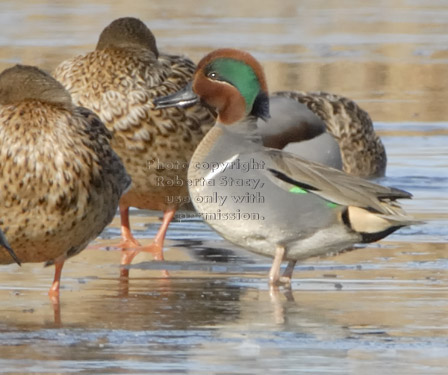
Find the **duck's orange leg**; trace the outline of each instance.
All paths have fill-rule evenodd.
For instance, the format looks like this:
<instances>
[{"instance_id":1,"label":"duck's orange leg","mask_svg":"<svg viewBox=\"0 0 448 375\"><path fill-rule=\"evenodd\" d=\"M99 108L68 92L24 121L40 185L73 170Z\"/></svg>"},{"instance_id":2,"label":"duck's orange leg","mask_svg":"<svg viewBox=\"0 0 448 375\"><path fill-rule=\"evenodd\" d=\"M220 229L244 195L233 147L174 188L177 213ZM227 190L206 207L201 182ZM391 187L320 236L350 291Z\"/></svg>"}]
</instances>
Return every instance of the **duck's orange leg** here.
<instances>
[{"instance_id":1,"label":"duck's orange leg","mask_svg":"<svg viewBox=\"0 0 448 375\"><path fill-rule=\"evenodd\" d=\"M175 208L168 208L164 213L163 220L161 226L158 231L152 243L147 246L143 246L142 251L150 252L150 253L154 254L154 259L162 261L164 260L163 253L163 247L166 234L168 228L170 223L174 217L176 210Z\"/></svg>"},{"instance_id":2,"label":"duck's orange leg","mask_svg":"<svg viewBox=\"0 0 448 375\"><path fill-rule=\"evenodd\" d=\"M60 300L59 295L60 297L60 281L62 269L64 264L64 260L55 260L55 269L54 280L52 285L48 293L51 301L54 313L54 321L57 326L61 326Z\"/></svg>"},{"instance_id":3,"label":"duck's orange leg","mask_svg":"<svg viewBox=\"0 0 448 375\"><path fill-rule=\"evenodd\" d=\"M122 242L118 246L122 248L122 251L120 265L129 265L133 259L140 251L136 249L141 246L138 241L133 236L130 228L129 213L129 206L119 205L120 210L121 228ZM128 277L130 270L122 268L120 272L120 277Z\"/></svg>"},{"instance_id":4,"label":"duck's orange leg","mask_svg":"<svg viewBox=\"0 0 448 375\"><path fill-rule=\"evenodd\" d=\"M130 228L129 213L129 206L122 206L121 203L119 207L120 209L121 228L122 242L118 246L126 249L131 248L139 247L140 245L138 241L133 236Z\"/></svg>"},{"instance_id":5,"label":"duck's orange leg","mask_svg":"<svg viewBox=\"0 0 448 375\"><path fill-rule=\"evenodd\" d=\"M118 245L114 245L114 247L120 248L124 251L126 249L134 249L141 246L139 242L133 236L130 228L129 213L129 206L124 206L120 204L119 208L120 210L121 229L121 233L122 241ZM99 249L105 246L98 244L96 245L89 245L89 249Z\"/></svg>"},{"instance_id":6,"label":"duck's orange leg","mask_svg":"<svg viewBox=\"0 0 448 375\"><path fill-rule=\"evenodd\" d=\"M164 261L163 252L163 246L166 235L166 233L170 223L172 220L176 211L176 208L168 208L164 213L163 220L161 226L158 231L152 243L146 246L142 246L132 250L128 248L129 249L123 249L121 260L121 265L129 265L132 261L135 256L142 251L148 252L154 255L154 259L160 261ZM121 277L128 277L129 273L129 269L121 268Z\"/></svg>"},{"instance_id":7,"label":"duck's orange leg","mask_svg":"<svg viewBox=\"0 0 448 375\"><path fill-rule=\"evenodd\" d=\"M55 264L55 269L54 280L52 285L48 293L51 298L55 297L59 298L60 280L62 269L64 264L64 260L56 260L54 266Z\"/></svg>"}]
</instances>

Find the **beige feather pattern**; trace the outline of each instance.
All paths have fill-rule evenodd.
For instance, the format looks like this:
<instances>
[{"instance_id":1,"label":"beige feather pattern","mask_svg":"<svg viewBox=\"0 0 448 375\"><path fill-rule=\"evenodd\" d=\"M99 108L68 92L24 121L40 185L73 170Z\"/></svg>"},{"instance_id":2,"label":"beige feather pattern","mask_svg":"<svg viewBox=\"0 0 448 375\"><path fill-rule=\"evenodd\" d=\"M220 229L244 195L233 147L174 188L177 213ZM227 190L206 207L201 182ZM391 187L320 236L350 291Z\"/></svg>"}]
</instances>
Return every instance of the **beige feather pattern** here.
<instances>
[{"instance_id":1,"label":"beige feather pattern","mask_svg":"<svg viewBox=\"0 0 448 375\"><path fill-rule=\"evenodd\" d=\"M73 105L70 96L64 88L50 76L36 68L17 66L3 72L0 77L0 225L11 246L22 262L52 262L57 259L73 256L84 248L88 242L95 238L113 218L121 195L130 186L130 180L120 160L110 146L111 135L99 118L89 110ZM0 263L11 263L11 256L0 251Z\"/></svg>"},{"instance_id":2,"label":"beige feather pattern","mask_svg":"<svg viewBox=\"0 0 448 375\"><path fill-rule=\"evenodd\" d=\"M186 182L186 166L197 145L214 122L214 117L211 111L200 105L196 105L188 109L170 108L162 110L155 110L152 102L154 98L178 91L190 81L195 70L195 65L188 59L182 56L161 54L157 57L155 53L146 49L133 46L126 48L107 48L94 51L63 62L55 71L54 75L70 92L76 104L88 107L97 112L113 135L112 147L121 157L133 181L133 187L123 199L127 205L141 208L163 210L170 206L167 202L169 196L188 196ZM182 186L166 186L165 181L178 180L182 181ZM171 168L173 162L179 167Z\"/></svg>"}]
</instances>

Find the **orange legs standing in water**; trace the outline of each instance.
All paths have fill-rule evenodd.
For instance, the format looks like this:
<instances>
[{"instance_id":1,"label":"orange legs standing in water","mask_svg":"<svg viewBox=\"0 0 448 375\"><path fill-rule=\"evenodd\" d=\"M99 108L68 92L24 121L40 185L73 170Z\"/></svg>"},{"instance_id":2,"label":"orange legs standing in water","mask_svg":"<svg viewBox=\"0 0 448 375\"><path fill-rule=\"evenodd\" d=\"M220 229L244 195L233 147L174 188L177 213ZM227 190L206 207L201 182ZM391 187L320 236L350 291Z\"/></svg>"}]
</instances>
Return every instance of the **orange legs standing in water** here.
<instances>
[{"instance_id":1,"label":"orange legs standing in water","mask_svg":"<svg viewBox=\"0 0 448 375\"><path fill-rule=\"evenodd\" d=\"M142 251L146 251L154 254L154 259L162 261L164 260L163 253L163 246L168 227L174 216L176 209L172 208L167 209L164 213L162 224L153 241L150 245L142 247L133 236L130 229L129 214L129 208L120 206L121 228L123 242L119 246L123 248L121 260L121 265L129 265L137 254ZM54 307L56 306L59 310L59 302L60 280L63 266L65 260L57 259L54 263L55 268L54 281L48 293ZM121 276L127 277L129 273L129 269L121 269Z\"/></svg>"},{"instance_id":2,"label":"orange legs standing in water","mask_svg":"<svg viewBox=\"0 0 448 375\"><path fill-rule=\"evenodd\" d=\"M53 307L55 324L58 326L61 326L60 299L59 300L60 281L62 270L64 264L64 260L56 260L54 266L55 264L55 269L54 280L52 285L48 293Z\"/></svg>"},{"instance_id":3,"label":"orange legs standing in water","mask_svg":"<svg viewBox=\"0 0 448 375\"><path fill-rule=\"evenodd\" d=\"M56 260L54 266L55 264L55 271L54 280L48 294L49 294L50 298L57 297L59 297L60 281L62 270L64 263L64 261Z\"/></svg>"},{"instance_id":4,"label":"orange legs standing in water","mask_svg":"<svg viewBox=\"0 0 448 375\"><path fill-rule=\"evenodd\" d=\"M171 207L164 212L162 224L153 241L150 245L142 247L133 236L130 229L129 214L129 207L120 206L121 228L122 238L123 240L120 245L123 248L121 260L121 265L129 265L135 256L142 251L145 251L154 254L154 260L164 260L163 253L163 245L168 227L174 216L176 209ZM130 270L122 268L121 273L121 277L128 277Z\"/></svg>"},{"instance_id":5,"label":"orange legs standing in water","mask_svg":"<svg viewBox=\"0 0 448 375\"><path fill-rule=\"evenodd\" d=\"M133 236L130 229L129 214L129 208L120 206L121 228L122 237L123 241L119 244L123 248L121 260L121 265L129 265L137 254L142 251L146 251L154 254L154 260L164 260L163 255L163 245L169 225L173 218L176 211L176 208L169 208L164 212L162 224L153 241L150 245L141 247L139 243ZM60 325L61 323L60 304L59 294L60 296L60 282L63 265L65 260L58 259L54 261L55 270L53 283L48 293L53 307L55 324ZM122 269L120 275L127 278L129 274L129 269ZM163 274L168 277L168 272Z\"/></svg>"},{"instance_id":6,"label":"orange legs standing in water","mask_svg":"<svg viewBox=\"0 0 448 375\"><path fill-rule=\"evenodd\" d=\"M121 229L122 241L119 246L124 248L122 249L130 248L139 247L140 245L138 241L133 237L130 227L129 216L129 207L125 207L121 205L120 204L119 210L120 208Z\"/></svg>"}]
</instances>

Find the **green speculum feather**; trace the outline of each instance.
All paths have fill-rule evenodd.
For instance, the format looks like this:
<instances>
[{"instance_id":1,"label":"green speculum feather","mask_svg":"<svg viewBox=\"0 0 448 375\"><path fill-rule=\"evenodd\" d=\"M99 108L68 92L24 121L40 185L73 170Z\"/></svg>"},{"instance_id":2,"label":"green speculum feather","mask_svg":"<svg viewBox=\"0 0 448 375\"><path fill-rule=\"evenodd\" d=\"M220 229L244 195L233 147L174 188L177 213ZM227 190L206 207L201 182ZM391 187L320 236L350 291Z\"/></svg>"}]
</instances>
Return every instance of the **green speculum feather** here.
<instances>
[{"instance_id":1,"label":"green speculum feather","mask_svg":"<svg viewBox=\"0 0 448 375\"><path fill-rule=\"evenodd\" d=\"M246 113L250 113L252 109L255 100L261 89L257 76L251 66L242 61L229 58L220 58L213 61L209 66L207 70L209 71L213 71L219 75L218 79L229 83L237 88L245 100L246 104Z\"/></svg>"},{"instance_id":2,"label":"green speculum feather","mask_svg":"<svg viewBox=\"0 0 448 375\"><path fill-rule=\"evenodd\" d=\"M339 205L339 204L329 201L327 201L326 205L328 206L326 207L333 208L338 207Z\"/></svg>"},{"instance_id":3,"label":"green speculum feather","mask_svg":"<svg viewBox=\"0 0 448 375\"><path fill-rule=\"evenodd\" d=\"M289 192L295 194L307 194L308 192L308 191L304 189L297 186L293 186L293 187L289 189ZM339 206L339 204L330 201L326 201L326 206L330 208L334 208Z\"/></svg>"},{"instance_id":4,"label":"green speculum feather","mask_svg":"<svg viewBox=\"0 0 448 375\"><path fill-rule=\"evenodd\" d=\"M293 187L289 190L290 193L299 194L306 194L309 192L297 186L295 186Z\"/></svg>"}]
</instances>

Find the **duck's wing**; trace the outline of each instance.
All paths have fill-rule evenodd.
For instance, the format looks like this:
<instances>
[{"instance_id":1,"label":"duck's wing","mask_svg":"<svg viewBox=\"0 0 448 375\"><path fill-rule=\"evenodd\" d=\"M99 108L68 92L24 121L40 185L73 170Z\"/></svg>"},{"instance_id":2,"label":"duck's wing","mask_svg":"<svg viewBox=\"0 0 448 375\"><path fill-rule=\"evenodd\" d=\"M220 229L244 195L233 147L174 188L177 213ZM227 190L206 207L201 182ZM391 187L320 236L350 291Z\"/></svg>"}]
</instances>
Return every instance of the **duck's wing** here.
<instances>
[{"instance_id":1,"label":"duck's wing","mask_svg":"<svg viewBox=\"0 0 448 375\"><path fill-rule=\"evenodd\" d=\"M124 168L121 160L117 154L113 150L110 144L112 138L112 134L106 127L99 117L92 111L84 107L78 107L74 110L79 112L84 119L85 132L89 134L91 142L90 146L95 149L96 154L99 155L102 162L102 166L110 175L114 175L118 182L117 186L118 186L122 194L128 191L131 186L131 179Z\"/></svg>"},{"instance_id":2,"label":"duck's wing","mask_svg":"<svg viewBox=\"0 0 448 375\"><path fill-rule=\"evenodd\" d=\"M266 161L266 170L272 181L282 188L289 191L293 187L307 193L312 193L339 205L359 207L377 213L387 215L401 215L402 211L396 200L403 198L409 199L413 196L406 191L395 188L382 186L326 166L308 161L290 153L272 149L267 149L256 153L255 157Z\"/></svg>"}]
</instances>

